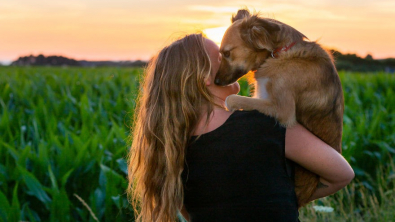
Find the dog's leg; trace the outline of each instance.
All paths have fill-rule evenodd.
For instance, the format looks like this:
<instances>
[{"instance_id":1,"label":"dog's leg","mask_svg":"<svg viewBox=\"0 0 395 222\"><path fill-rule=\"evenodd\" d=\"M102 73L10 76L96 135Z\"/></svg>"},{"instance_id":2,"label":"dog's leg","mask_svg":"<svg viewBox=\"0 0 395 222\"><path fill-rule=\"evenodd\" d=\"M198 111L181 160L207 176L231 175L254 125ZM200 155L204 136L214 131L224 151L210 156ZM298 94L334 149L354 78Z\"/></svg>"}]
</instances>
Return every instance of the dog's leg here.
<instances>
[{"instance_id":1,"label":"dog's leg","mask_svg":"<svg viewBox=\"0 0 395 222\"><path fill-rule=\"evenodd\" d=\"M270 100L265 100L257 98L246 97L237 95L231 95L227 97L225 102L228 109L232 111L240 109L247 110L256 110L269 116L275 117L280 123L282 125L287 127L296 124L295 107L295 103L293 97L289 96L284 96L281 98L276 98L275 103Z\"/></svg>"},{"instance_id":2,"label":"dog's leg","mask_svg":"<svg viewBox=\"0 0 395 222\"><path fill-rule=\"evenodd\" d=\"M264 100L257 98L246 97L237 95L231 95L226 98L225 104L226 102L226 107L231 111L239 110L240 109L249 111L250 110L257 110L270 116L274 116L275 112L275 108L269 100ZM267 107L267 109L263 109L263 107Z\"/></svg>"}]
</instances>

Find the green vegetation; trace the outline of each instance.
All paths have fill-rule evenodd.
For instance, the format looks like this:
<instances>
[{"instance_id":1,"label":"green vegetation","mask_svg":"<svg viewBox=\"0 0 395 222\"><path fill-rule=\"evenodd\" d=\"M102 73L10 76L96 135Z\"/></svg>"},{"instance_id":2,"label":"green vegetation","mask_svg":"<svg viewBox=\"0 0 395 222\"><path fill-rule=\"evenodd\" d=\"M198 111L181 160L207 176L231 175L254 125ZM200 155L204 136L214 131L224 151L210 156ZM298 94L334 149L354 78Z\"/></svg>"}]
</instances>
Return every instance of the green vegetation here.
<instances>
[{"instance_id":1,"label":"green vegetation","mask_svg":"<svg viewBox=\"0 0 395 222\"><path fill-rule=\"evenodd\" d=\"M133 212L126 199L126 158L129 142L127 141L137 94L141 69L123 68L96 68L0 67L0 221L133 221ZM341 73L346 105L344 119L343 154L353 167L356 173L356 179L346 188L334 195L321 199L301 210L301 221L391 221L395 216L395 165L392 157L395 152L395 76L382 73L371 74L351 73ZM333 212L318 212L313 206L333 207ZM242 95L248 95L248 84L241 79Z\"/></svg>"},{"instance_id":2,"label":"green vegetation","mask_svg":"<svg viewBox=\"0 0 395 222\"><path fill-rule=\"evenodd\" d=\"M0 201L0 221L94 221L88 207L100 221L127 221L133 218L133 214L128 205L125 194L127 169L125 159L127 151L127 140L138 84L138 75L141 70L131 69L102 68L98 69L80 68L17 68L5 67L0 69L1 118L0 127Z\"/></svg>"},{"instance_id":3,"label":"green vegetation","mask_svg":"<svg viewBox=\"0 0 395 222\"><path fill-rule=\"evenodd\" d=\"M357 72L382 72L384 71L388 73L395 73L395 59L391 58L376 60L369 54L364 58L362 58L355 54L343 54L338 51L334 50L330 50L332 53L335 60L335 63L338 70L350 71Z\"/></svg>"}]
</instances>

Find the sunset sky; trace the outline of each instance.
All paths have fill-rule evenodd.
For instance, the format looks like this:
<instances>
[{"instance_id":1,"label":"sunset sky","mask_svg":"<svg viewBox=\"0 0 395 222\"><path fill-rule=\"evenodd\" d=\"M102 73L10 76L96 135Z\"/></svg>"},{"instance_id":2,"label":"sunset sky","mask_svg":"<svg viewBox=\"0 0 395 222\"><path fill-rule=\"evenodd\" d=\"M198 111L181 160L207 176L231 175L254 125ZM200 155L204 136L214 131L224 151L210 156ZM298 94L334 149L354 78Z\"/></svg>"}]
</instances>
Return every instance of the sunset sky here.
<instances>
[{"instance_id":1,"label":"sunset sky","mask_svg":"<svg viewBox=\"0 0 395 222\"><path fill-rule=\"evenodd\" d=\"M99 60L134 60L138 59L147 60L165 45L181 36L189 33L207 29L209 36L219 41L221 34L211 34L225 29L230 23L231 15L241 8L246 7L253 11L260 11L263 16L277 19L292 26L302 32L311 40L317 40L326 47L336 49L344 53L355 53L363 57L370 53L375 59L395 57L395 0L293 0L271 1L263 0L255 1L213 0L81 0L0 0L0 61L6 63L16 59L20 56L41 54L48 55L61 55L76 59Z\"/></svg>"}]
</instances>

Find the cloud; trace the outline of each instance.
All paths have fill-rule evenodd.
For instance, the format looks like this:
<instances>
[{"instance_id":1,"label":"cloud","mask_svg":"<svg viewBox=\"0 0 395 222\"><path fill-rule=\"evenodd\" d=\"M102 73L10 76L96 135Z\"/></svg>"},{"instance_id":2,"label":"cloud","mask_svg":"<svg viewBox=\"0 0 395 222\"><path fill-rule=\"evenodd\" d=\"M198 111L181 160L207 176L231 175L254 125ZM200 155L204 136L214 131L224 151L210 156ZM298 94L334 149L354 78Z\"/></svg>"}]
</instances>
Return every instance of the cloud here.
<instances>
[{"instance_id":1,"label":"cloud","mask_svg":"<svg viewBox=\"0 0 395 222\"><path fill-rule=\"evenodd\" d=\"M73 0L69 1L47 1L39 0L35 1L17 0L12 1L6 1L1 3L0 12L0 19L10 21L10 20L29 19L43 18L68 17L74 17L82 14L82 12L87 8L86 4L80 1Z\"/></svg>"},{"instance_id":2,"label":"cloud","mask_svg":"<svg viewBox=\"0 0 395 222\"><path fill-rule=\"evenodd\" d=\"M205 5L192 5L187 7L189 8L187 9L194 11L200 11L216 13L235 13L240 8L238 7L229 7Z\"/></svg>"}]
</instances>

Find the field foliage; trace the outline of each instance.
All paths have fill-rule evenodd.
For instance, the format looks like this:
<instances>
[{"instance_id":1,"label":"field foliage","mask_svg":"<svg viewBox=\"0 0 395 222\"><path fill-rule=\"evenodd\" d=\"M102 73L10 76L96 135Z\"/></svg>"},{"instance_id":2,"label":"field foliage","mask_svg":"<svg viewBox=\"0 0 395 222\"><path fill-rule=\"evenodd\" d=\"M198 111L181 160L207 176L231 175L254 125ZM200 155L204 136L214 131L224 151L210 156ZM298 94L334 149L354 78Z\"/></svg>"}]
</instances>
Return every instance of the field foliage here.
<instances>
[{"instance_id":1,"label":"field foliage","mask_svg":"<svg viewBox=\"0 0 395 222\"><path fill-rule=\"evenodd\" d=\"M129 68L100 68L0 67L0 221L133 221L133 213L127 201L125 191L127 185L126 178L127 169L125 160L129 143L128 139L142 70ZM356 173L356 178L352 184L335 195L317 201L301 211L301 218L305 221L355 221L359 220L372 221L391 221L395 211L395 191L394 187L395 171L393 156L395 151L395 76L382 73L369 74L353 73L340 73L345 97L346 107L344 117L343 154L353 167ZM334 209L333 213L323 213L313 209L314 205L326 206ZM241 94L248 95L249 89L245 81L241 80L242 89Z\"/></svg>"}]
</instances>

